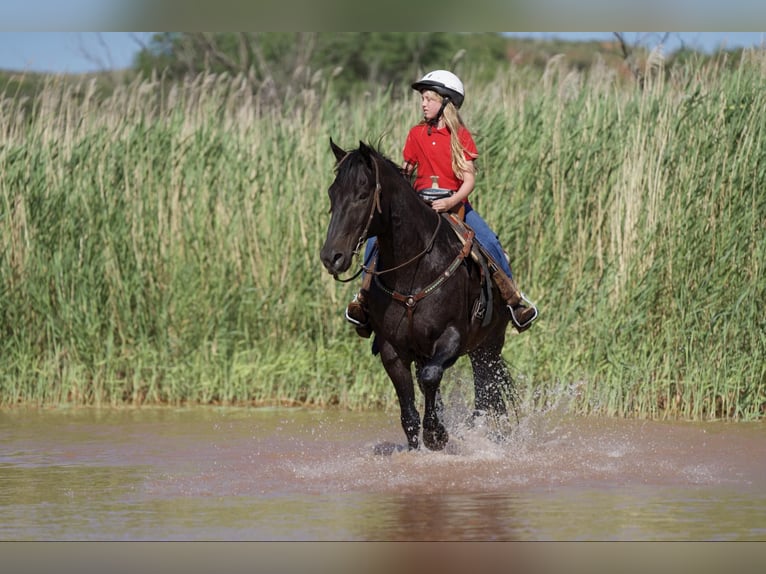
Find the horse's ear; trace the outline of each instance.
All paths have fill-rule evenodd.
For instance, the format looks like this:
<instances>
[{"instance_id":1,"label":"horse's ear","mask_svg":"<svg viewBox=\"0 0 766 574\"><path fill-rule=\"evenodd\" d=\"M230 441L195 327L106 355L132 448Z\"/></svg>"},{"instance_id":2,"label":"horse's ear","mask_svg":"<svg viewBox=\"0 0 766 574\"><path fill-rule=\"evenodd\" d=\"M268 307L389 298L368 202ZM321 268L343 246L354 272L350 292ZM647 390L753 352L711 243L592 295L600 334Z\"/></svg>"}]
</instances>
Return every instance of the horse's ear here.
<instances>
[{"instance_id":1,"label":"horse's ear","mask_svg":"<svg viewBox=\"0 0 766 574\"><path fill-rule=\"evenodd\" d=\"M331 148L336 158L336 162L340 162L342 158L346 156L346 151L344 150L334 143L331 137L330 142Z\"/></svg>"},{"instance_id":2,"label":"horse's ear","mask_svg":"<svg viewBox=\"0 0 766 574\"><path fill-rule=\"evenodd\" d=\"M374 154L374 150L369 146L360 140L359 145L359 150L361 153L362 157L365 161L368 166L372 166L373 161L372 157Z\"/></svg>"}]
</instances>

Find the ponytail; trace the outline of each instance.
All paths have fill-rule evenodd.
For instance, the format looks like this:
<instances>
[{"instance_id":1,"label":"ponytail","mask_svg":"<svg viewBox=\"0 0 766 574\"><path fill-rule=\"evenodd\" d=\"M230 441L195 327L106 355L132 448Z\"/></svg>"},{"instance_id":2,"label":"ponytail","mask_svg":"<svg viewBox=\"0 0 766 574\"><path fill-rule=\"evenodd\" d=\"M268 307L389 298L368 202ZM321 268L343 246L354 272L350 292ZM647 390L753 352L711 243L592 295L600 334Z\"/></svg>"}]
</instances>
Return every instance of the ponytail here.
<instances>
[{"instance_id":1,"label":"ponytail","mask_svg":"<svg viewBox=\"0 0 766 574\"><path fill-rule=\"evenodd\" d=\"M459 179L463 179L463 175L469 168L468 161L465 157L465 149L460 141L459 134L459 130L464 124L457 109L451 100L446 106L443 114L447 128L450 132L450 139L452 162L452 168Z\"/></svg>"}]
</instances>

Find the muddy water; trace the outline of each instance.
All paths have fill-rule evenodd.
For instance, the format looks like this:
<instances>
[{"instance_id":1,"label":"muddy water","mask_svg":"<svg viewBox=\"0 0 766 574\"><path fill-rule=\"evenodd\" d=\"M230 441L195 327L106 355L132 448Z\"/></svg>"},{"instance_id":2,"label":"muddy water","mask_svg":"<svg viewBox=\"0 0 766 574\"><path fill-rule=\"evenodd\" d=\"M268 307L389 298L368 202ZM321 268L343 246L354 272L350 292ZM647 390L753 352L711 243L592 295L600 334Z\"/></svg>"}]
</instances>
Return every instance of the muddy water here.
<instances>
[{"instance_id":1,"label":"muddy water","mask_svg":"<svg viewBox=\"0 0 766 574\"><path fill-rule=\"evenodd\" d=\"M469 430L449 420L452 439L446 452L407 452L396 448L405 442L396 413L351 413L331 410L206 408L175 408L128 410L0 410L0 540L766 540L766 426L761 423L673 423L566 417L551 412L524 416L510 437L501 443L490 440L483 425Z\"/></svg>"}]
</instances>

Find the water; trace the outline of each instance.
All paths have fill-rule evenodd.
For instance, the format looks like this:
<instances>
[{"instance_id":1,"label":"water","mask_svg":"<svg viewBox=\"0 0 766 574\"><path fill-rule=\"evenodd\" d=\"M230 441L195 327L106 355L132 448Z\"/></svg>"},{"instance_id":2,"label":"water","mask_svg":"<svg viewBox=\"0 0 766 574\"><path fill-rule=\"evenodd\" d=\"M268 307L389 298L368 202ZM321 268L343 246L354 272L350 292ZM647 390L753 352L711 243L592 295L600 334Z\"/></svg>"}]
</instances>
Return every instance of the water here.
<instances>
[{"instance_id":1,"label":"water","mask_svg":"<svg viewBox=\"0 0 766 574\"><path fill-rule=\"evenodd\" d=\"M502 443L491 441L482 426L469 430L450 420L451 441L445 452L408 452L398 448L405 443L396 413L353 413L329 410L226 408L0 410L0 540L578 540L766 540L766 426L761 423L674 423L595 418L564 417L552 412L524 416L510 438Z\"/></svg>"}]
</instances>

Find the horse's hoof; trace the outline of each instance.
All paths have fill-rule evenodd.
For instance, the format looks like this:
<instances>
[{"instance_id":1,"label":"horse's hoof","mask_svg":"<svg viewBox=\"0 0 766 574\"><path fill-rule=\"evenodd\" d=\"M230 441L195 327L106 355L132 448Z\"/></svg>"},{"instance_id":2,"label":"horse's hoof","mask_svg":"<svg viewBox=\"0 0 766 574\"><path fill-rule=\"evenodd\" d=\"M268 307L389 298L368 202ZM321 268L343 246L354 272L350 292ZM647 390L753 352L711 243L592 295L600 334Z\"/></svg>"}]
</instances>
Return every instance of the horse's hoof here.
<instances>
[{"instance_id":1,"label":"horse's hoof","mask_svg":"<svg viewBox=\"0 0 766 574\"><path fill-rule=\"evenodd\" d=\"M373 452L375 455L390 456L395 453L402 452L408 449L408 447L403 445L390 442L385 442L378 444L373 447Z\"/></svg>"},{"instance_id":2,"label":"horse's hoof","mask_svg":"<svg viewBox=\"0 0 766 574\"><path fill-rule=\"evenodd\" d=\"M448 442L449 436L445 428L441 424L439 426L429 431L424 430L423 435L423 442L428 449L435 451L443 450Z\"/></svg>"},{"instance_id":3,"label":"horse's hoof","mask_svg":"<svg viewBox=\"0 0 766 574\"><path fill-rule=\"evenodd\" d=\"M486 411L482 410L475 409L464 421L465 427L470 430L474 429L478 424L480 425L485 420L487 415Z\"/></svg>"}]
</instances>

